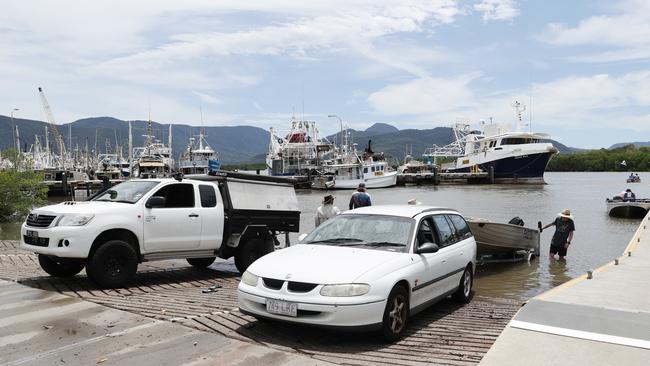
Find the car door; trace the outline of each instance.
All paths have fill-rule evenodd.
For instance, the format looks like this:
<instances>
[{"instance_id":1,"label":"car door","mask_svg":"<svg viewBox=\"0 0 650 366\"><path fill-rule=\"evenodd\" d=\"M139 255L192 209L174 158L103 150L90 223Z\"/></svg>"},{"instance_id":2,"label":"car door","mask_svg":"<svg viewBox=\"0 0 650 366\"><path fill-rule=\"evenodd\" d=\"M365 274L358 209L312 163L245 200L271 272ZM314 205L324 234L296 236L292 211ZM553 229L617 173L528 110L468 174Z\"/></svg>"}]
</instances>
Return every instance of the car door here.
<instances>
[{"instance_id":1,"label":"car door","mask_svg":"<svg viewBox=\"0 0 650 366\"><path fill-rule=\"evenodd\" d=\"M221 202L217 186L213 184L199 184L200 208L198 208L201 222L201 232L200 245L201 249L207 249L218 248L222 242L223 238L224 222L224 215L223 202Z\"/></svg>"},{"instance_id":2,"label":"car door","mask_svg":"<svg viewBox=\"0 0 650 366\"><path fill-rule=\"evenodd\" d=\"M160 196L165 198L165 207L149 208L144 209L144 245L147 252L174 251L197 249L200 245L201 227L201 218L195 205L196 195L194 184L187 182L180 182L166 185L158 189L152 196Z\"/></svg>"},{"instance_id":3,"label":"car door","mask_svg":"<svg viewBox=\"0 0 650 366\"><path fill-rule=\"evenodd\" d=\"M441 286L446 291L452 291L459 285L464 267L460 265L462 253L462 249L458 244L458 238L455 230L449 219L443 214L437 214L432 217L435 227L440 247L438 252L441 263L442 273Z\"/></svg>"},{"instance_id":4,"label":"car door","mask_svg":"<svg viewBox=\"0 0 650 366\"><path fill-rule=\"evenodd\" d=\"M416 232L414 247L414 252L418 261L415 266L416 270L416 274L413 280L412 287L411 307L414 307L439 296L446 292L440 279L443 277L443 267L438 253L418 253L416 248L425 243L432 243L437 244L434 226L430 216L421 219L420 223Z\"/></svg>"},{"instance_id":5,"label":"car door","mask_svg":"<svg viewBox=\"0 0 650 366\"><path fill-rule=\"evenodd\" d=\"M463 217L457 214L449 214L447 216L455 229L458 240L457 246L460 248L459 256L455 259L458 260L458 266L466 267L468 263L475 262L476 251L476 247L474 239L470 229L467 223Z\"/></svg>"}]
</instances>

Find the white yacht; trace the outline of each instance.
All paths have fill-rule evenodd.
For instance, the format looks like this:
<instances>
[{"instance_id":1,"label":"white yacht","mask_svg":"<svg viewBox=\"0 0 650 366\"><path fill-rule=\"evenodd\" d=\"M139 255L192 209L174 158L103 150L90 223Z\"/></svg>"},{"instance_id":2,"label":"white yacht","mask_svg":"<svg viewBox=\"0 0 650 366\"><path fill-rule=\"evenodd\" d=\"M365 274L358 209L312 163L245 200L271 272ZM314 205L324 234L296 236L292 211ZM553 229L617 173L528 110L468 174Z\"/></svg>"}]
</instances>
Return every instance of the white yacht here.
<instances>
[{"instance_id":1,"label":"white yacht","mask_svg":"<svg viewBox=\"0 0 650 366\"><path fill-rule=\"evenodd\" d=\"M482 131L471 130L468 123L456 123L454 130L456 141L448 145L440 147L435 145L425 150L423 157L426 163L436 165L439 158L454 158L454 162L441 164L441 171L462 173L473 172L486 172L494 175L495 183L544 183L543 175L550 160L559 151L550 143L541 141L550 137L546 134L521 131L522 123L521 113L526 109L521 103L515 101L514 105L519 123L515 131L511 131L511 124L482 123Z\"/></svg>"},{"instance_id":2,"label":"white yacht","mask_svg":"<svg viewBox=\"0 0 650 366\"><path fill-rule=\"evenodd\" d=\"M274 176L306 176L314 172L322 165L331 162L333 158L334 149L334 145L325 139L320 138L316 122L299 120L293 117L291 123L290 131L283 133L272 128L270 130L270 140L269 147L266 159L266 163L269 175Z\"/></svg>"},{"instance_id":3,"label":"white yacht","mask_svg":"<svg viewBox=\"0 0 650 366\"><path fill-rule=\"evenodd\" d=\"M188 145L179 160L179 167L181 172L186 175L189 174L207 174L210 170L214 171L219 170L221 164L218 153L207 143L206 136L202 128L197 138L191 137Z\"/></svg>"},{"instance_id":4,"label":"white yacht","mask_svg":"<svg viewBox=\"0 0 650 366\"><path fill-rule=\"evenodd\" d=\"M169 147L154 138L152 132L151 121L148 122L147 132L144 136L145 140L143 147L135 147L133 150L133 162L132 173L135 178L155 178L170 177L172 174L172 169L174 165L174 161L171 156L172 152L171 145L171 124L169 128Z\"/></svg>"}]
</instances>

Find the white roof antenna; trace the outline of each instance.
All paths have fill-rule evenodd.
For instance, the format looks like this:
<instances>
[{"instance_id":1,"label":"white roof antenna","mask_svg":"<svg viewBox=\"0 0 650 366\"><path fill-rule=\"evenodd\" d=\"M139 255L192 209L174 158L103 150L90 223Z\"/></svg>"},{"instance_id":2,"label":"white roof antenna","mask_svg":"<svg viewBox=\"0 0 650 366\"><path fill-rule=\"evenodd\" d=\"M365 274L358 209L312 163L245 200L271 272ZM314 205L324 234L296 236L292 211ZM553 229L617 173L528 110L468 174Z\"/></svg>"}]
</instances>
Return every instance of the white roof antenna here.
<instances>
[{"instance_id":1,"label":"white roof antenna","mask_svg":"<svg viewBox=\"0 0 650 366\"><path fill-rule=\"evenodd\" d=\"M515 109L516 117L518 121L518 126L520 130L523 125L522 113L526 110L526 105L516 100L511 104Z\"/></svg>"}]
</instances>

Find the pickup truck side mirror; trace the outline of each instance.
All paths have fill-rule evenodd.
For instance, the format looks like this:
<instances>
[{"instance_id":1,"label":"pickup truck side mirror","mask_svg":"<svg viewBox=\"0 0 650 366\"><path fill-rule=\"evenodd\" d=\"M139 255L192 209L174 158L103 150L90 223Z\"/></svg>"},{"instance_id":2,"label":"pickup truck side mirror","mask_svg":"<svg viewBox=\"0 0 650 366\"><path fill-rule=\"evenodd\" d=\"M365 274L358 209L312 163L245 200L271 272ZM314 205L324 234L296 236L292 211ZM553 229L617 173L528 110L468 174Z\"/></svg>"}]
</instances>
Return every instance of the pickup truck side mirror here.
<instances>
[{"instance_id":1,"label":"pickup truck side mirror","mask_svg":"<svg viewBox=\"0 0 650 366\"><path fill-rule=\"evenodd\" d=\"M439 250L439 246L437 244L429 242L427 242L418 246L417 251L417 253L421 254L430 253L435 253Z\"/></svg>"},{"instance_id":2,"label":"pickup truck side mirror","mask_svg":"<svg viewBox=\"0 0 650 366\"><path fill-rule=\"evenodd\" d=\"M166 200L165 197L159 196L153 196L149 198L145 204L146 209L147 208L160 208L165 207Z\"/></svg>"},{"instance_id":3,"label":"pickup truck side mirror","mask_svg":"<svg viewBox=\"0 0 650 366\"><path fill-rule=\"evenodd\" d=\"M298 241L300 242L304 241L302 240L307 237L307 234L305 233L301 234L298 237Z\"/></svg>"}]
</instances>

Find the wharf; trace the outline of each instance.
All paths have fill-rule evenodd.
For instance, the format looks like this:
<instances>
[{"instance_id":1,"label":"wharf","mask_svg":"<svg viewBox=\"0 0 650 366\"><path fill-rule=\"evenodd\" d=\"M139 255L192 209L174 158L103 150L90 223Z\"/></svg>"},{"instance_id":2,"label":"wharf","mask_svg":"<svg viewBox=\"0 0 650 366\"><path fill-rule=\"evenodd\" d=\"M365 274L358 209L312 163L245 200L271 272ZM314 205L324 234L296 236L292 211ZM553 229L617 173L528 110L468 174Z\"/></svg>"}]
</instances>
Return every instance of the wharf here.
<instances>
[{"instance_id":1,"label":"wharf","mask_svg":"<svg viewBox=\"0 0 650 366\"><path fill-rule=\"evenodd\" d=\"M520 309L482 360L480 365L592 365L648 365L650 358L650 238L650 215L646 215L622 256L592 271L531 299Z\"/></svg>"},{"instance_id":2,"label":"wharf","mask_svg":"<svg viewBox=\"0 0 650 366\"><path fill-rule=\"evenodd\" d=\"M47 364L84 365L95 364L106 358L102 364L190 364L195 356L196 364L229 365L317 365L325 363L362 366L377 365L423 366L428 365L477 365L521 304L515 301L482 297L478 292L470 304L460 305L445 299L410 319L405 339L388 345L375 333L347 333L295 325L257 320L238 311L236 290L239 280L239 274L231 261L222 261L200 271L181 260L141 263L134 281L128 287L110 290L98 289L83 273L71 278L51 278L41 270L35 255L18 249L16 241L0 241L0 279L12 281L10 285L0 282L3 297L0 301L0 363L41 365ZM3 309L25 315L22 322L3 325ZM38 311L47 308L48 297L62 304L75 303L66 308L53 308L41 317ZM106 317L97 315L102 310L116 309L123 312L111 312L114 322L102 322ZM121 336L125 322L131 324L133 337ZM87 339L95 340L102 335L101 341L74 348ZM203 292L214 284L221 286L215 291ZM100 329L90 329L81 322L97 325ZM42 354L49 357L37 360L29 357ZM73 311L83 309L94 309L90 314ZM137 328L138 324L154 324L149 328ZM30 297L12 297L23 292ZM52 338L52 343L46 343L48 332ZM53 357L60 350L61 361ZM64 344L72 344L71 348L63 350ZM151 353L150 359L140 356ZM164 355L171 357L165 363ZM172 352L164 353L166 347Z\"/></svg>"},{"instance_id":3,"label":"wharf","mask_svg":"<svg viewBox=\"0 0 650 366\"><path fill-rule=\"evenodd\" d=\"M485 172L465 173L433 172L423 172L419 173L401 173L397 175L397 185L402 186L408 184L422 185L427 184L437 185L442 184L478 184L493 183L493 179L491 179L489 173Z\"/></svg>"}]
</instances>

